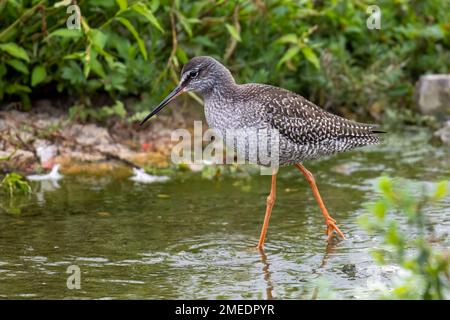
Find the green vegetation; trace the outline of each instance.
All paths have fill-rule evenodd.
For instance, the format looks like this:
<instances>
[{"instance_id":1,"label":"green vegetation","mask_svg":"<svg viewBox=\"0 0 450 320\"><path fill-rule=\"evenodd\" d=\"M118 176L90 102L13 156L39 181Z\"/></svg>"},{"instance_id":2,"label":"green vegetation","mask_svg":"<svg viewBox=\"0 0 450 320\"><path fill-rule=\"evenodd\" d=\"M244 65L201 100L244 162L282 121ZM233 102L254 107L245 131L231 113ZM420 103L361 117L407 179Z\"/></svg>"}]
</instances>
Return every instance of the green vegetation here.
<instances>
[{"instance_id":1,"label":"green vegetation","mask_svg":"<svg viewBox=\"0 0 450 320\"><path fill-rule=\"evenodd\" d=\"M445 197L447 181L439 182L434 192L426 192L424 189L419 197L415 196L402 185L384 176L379 183L381 198L370 206L371 214L361 217L361 225L372 234L381 235L383 240L381 247L373 251L373 255L378 265L394 265L399 267L401 276L391 284L392 290L383 294L383 298L404 299L448 299L450 295L450 255L448 249L444 247L443 241L433 231L432 225L424 212L426 208L432 205L438 205L437 202ZM402 229L398 220L406 220L406 228Z\"/></svg>"},{"instance_id":2,"label":"green vegetation","mask_svg":"<svg viewBox=\"0 0 450 320\"><path fill-rule=\"evenodd\" d=\"M30 193L31 189L28 183L20 174L16 173L12 172L14 173L10 173L6 174L0 184L1 187L11 198L16 192L21 193Z\"/></svg>"},{"instance_id":3,"label":"green vegetation","mask_svg":"<svg viewBox=\"0 0 450 320\"><path fill-rule=\"evenodd\" d=\"M0 208L7 212L15 214L20 214L21 210L16 203L15 195L19 194L26 195L30 194L32 192L31 188L29 184L24 178L21 174L14 172L5 174L4 176L0 175ZM5 157L0 157L0 162L4 161L8 161L15 155L16 150L9 155ZM6 199L7 197L9 201L7 203Z\"/></svg>"},{"instance_id":4,"label":"green vegetation","mask_svg":"<svg viewBox=\"0 0 450 320\"><path fill-rule=\"evenodd\" d=\"M11 197L17 192L22 193L31 193L31 188L28 183L20 174L12 172L5 175L0 182L0 195L2 191L6 193ZM16 150L9 155L5 157L0 157L0 162L4 161L8 161L16 154Z\"/></svg>"},{"instance_id":5,"label":"green vegetation","mask_svg":"<svg viewBox=\"0 0 450 320\"><path fill-rule=\"evenodd\" d=\"M20 215L22 212L23 201L23 197L31 195L32 190L28 182L24 178L21 174L13 172L10 173L7 173L4 177L0 177L0 212L4 211L5 212L14 215Z\"/></svg>"},{"instance_id":6,"label":"green vegetation","mask_svg":"<svg viewBox=\"0 0 450 320\"><path fill-rule=\"evenodd\" d=\"M117 100L114 105L110 106L105 106L98 108L88 108L84 105L75 105L69 109L69 119L74 120L76 119L82 121L80 122L85 122L88 118L97 120L98 121L102 121L112 116L116 116L121 119L125 118L126 112L124 105L121 101Z\"/></svg>"},{"instance_id":7,"label":"green vegetation","mask_svg":"<svg viewBox=\"0 0 450 320\"><path fill-rule=\"evenodd\" d=\"M50 96L56 92L78 98L77 105L86 108L94 107L93 99L99 95L106 95L115 106L127 96L137 97L137 103L127 107L131 113L139 112L158 101L176 83L181 66L191 57L197 55L210 55L219 59L231 68L241 82L263 82L282 86L299 92L325 107L341 113L378 117L389 107L401 113L411 106L415 82L422 73L450 73L450 3L437 0L425 1L377 1L382 13L381 30L369 30L366 25L368 1L286 1L282 0L258 1L151 1L103 0L77 1L82 14L81 30L68 30L65 23L71 14L67 12L67 6L72 1L0 0L0 101L20 101L23 109L29 108L34 97L43 95ZM96 114L84 111L87 117L97 119ZM118 113L116 109L99 115Z\"/></svg>"}]
</instances>

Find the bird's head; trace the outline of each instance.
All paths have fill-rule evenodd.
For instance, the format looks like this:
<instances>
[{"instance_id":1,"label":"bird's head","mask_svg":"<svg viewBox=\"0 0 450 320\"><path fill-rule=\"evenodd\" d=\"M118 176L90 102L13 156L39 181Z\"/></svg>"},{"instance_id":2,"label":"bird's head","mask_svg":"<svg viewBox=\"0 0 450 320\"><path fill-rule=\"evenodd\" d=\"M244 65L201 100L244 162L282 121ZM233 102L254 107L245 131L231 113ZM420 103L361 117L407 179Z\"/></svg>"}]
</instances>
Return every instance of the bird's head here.
<instances>
[{"instance_id":1,"label":"bird's head","mask_svg":"<svg viewBox=\"0 0 450 320\"><path fill-rule=\"evenodd\" d=\"M169 102L182 93L192 91L204 96L213 91L218 86L223 86L225 83L230 81L234 84L234 80L228 69L223 66L223 65L213 58L206 56L199 56L191 59L182 69L180 81L176 88L146 117L141 121L141 125L164 108Z\"/></svg>"}]
</instances>

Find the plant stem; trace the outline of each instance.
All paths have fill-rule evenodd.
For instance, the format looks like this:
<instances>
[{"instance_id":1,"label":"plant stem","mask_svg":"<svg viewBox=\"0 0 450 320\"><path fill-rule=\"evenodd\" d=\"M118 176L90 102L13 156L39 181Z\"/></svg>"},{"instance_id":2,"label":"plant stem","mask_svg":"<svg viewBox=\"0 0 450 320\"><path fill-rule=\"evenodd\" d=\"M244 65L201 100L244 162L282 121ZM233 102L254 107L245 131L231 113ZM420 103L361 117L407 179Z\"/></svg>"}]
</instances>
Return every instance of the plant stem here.
<instances>
[{"instance_id":1,"label":"plant stem","mask_svg":"<svg viewBox=\"0 0 450 320\"><path fill-rule=\"evenodd\" d=\"M34 6L23 13L21 17L20 17L9 26L0 33L0 42L3 42L4 40L3 38L7 35L10 30L11 30L19 23L23 20L27 19L30 16L45 2L45 0L41 0Z\"/></svg>"}]
</instances>

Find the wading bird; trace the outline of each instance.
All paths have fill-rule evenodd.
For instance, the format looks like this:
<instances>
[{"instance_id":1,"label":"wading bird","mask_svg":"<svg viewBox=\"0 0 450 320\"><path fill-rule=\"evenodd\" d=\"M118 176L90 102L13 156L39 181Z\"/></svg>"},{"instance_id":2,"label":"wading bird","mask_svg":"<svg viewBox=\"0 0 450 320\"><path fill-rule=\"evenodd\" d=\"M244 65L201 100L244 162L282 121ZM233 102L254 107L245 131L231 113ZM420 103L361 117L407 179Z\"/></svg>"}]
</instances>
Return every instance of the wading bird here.
<instances>
[{"instance_id":1,"label":"wading bird","mask_svg":"<svg viewBox=\"0 0 450 320\"><path fill-rule=\"evenodd\" d=\"M293 165L298 168L305 177L311 188L324 217L327 228L326 233L329 240L334 233L345 239L344 235L328 212L318 190L314 177L303 165L303 161L321 157L367 145L379 143L377 125L364 124L345 119L325 111L303 97L285 89L263 84L237 84L229 70L215 59L207 56L199 56L193 58L183 67L179 84L150 114L141 121L141 125L164 108L168 103L183 92L193 91L202 96L204 100L205 116L208 124L211 128L224 134L228 130L236 130L249 128L268 129L276 130L279 134L279 157L278 161L281 166ZM271 190L267 199L265 216L257 248L263 249L269 222L276 195L276 185L277 171L272 174ZM264 165L257 160L257 164Z\"/></svg>"}]
</instances>

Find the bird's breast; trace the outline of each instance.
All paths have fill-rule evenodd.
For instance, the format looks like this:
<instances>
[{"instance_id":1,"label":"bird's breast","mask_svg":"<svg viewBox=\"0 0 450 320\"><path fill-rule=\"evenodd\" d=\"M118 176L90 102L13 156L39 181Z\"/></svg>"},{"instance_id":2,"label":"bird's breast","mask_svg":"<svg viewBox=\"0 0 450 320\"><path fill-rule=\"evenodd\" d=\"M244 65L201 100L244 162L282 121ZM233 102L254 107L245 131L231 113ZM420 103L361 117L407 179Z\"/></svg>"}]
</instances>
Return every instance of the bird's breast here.
<instances>
[{"instance_id":1,"label":"bird's breast","mask_svg":"<svg viewBox=\"0 0 450 320\"><path fill-rule=\"evenodd\" d=\"M208 126L215 129L224 130L231 130L248 128L252 128L256 129L265 127L265 125L261 118L254 113L251 108L243 103L238 103L232 100L205 100L205 116Z\"/></svg>"},{"instance_id":2,"label":"bird's breast","mask_svg":"<svg viewBox=\"0 0 450 320\"><path fill-rule=\"evenodd\" d=\"M234 151L234 153L249 163L258 164L268 166L272 160L271 155L276 154L276 149L278 149L278 135L263 120L260 115L253 113L251 106L240 103L217 101L206 101L205 106L205 117L210 128L218 135L217 138L221 139L227 147Z\"/></svg>"}]
</instances>

